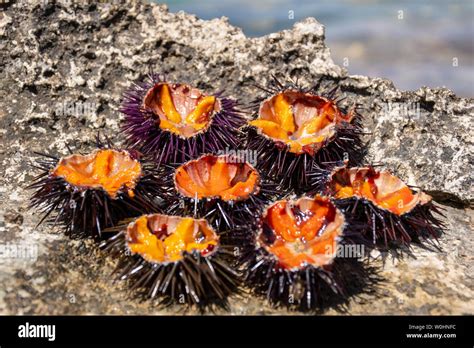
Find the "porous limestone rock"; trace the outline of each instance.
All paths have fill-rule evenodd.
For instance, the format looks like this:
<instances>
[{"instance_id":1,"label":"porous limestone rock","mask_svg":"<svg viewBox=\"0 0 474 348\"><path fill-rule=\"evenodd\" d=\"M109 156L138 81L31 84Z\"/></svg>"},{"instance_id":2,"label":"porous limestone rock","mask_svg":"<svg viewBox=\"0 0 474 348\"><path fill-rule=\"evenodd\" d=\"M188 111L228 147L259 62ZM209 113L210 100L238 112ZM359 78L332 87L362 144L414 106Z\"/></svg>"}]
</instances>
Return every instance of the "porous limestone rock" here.
<instances>
[{"instance_id":1,"label":"porous limestone rock","mask_svg":"<svg viewBox=\"0 0 474 348\"><path fill-rule=\"evenodd\" d=\"M2 246L29 245L35 257L9 257L4 252L0 266L0 314L143 314L178 313L180 308L165 309L130 298L124 284L112 282L110 275L113 265L90 241L72 241L48 226L35 227L40 218L27 210L29 193L25 188L35 174L28 165L38 151L65 155L67 144L78 150L90 149L99 130L120 143L118 108L122 94L133 81L143 79L150 71L165 72L170 79L189 82L209 91L225 90L228 95L247 103L261 92L253 84L265 84L273 74L280 78L299 77L300 82L310 85L321 74L326 81L340 86L347 105L360 104L365 118L370 160L386 165L407 182L429 192L440 202L455 206L446 206L447 232L440 240L443 252L433 252L414 247L414 258L386 262L382 275L386 278L380 298L354 298L349 314L457 314L474 312L472 270L472 210L466 206L472 199L474 100L459 98L447 89L422 88L412 92L399 91L389 80L349 75L346 70L334 64L324 40L324 27L312 17L294 24L292 29L257 38L248 38L224 18L205 21L184 13L170 14L165 6L135 2L121 5L36 2L21 1L17 4L3 3L0 15L0 242ZM288 313L273 309L255 297L236 297L231 299L231 314Z\"/></svg>"}]
</instances>

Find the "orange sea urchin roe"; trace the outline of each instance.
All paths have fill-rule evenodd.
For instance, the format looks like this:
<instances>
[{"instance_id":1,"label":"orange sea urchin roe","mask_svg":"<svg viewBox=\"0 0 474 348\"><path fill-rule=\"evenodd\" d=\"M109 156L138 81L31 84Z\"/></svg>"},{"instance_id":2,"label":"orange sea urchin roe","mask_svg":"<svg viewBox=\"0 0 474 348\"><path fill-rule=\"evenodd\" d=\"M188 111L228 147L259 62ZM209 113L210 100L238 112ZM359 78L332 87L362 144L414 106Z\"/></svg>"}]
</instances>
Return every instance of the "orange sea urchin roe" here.
<instances>
[{"instance_id":1,"label":"orange sea urchin roe","mask_svg":"<svg viewBox=\"0 0 474 348\"><path fill-rule=\"evenodd\" d=\"M431 200L431 197L423 193L418 193L414 194L409 187L398 178L387 172L379 172L369 168L339 168L332 175L329 187L335 197L341 199L353 197L355 196L369 200L376 205L393 213L399 215L405 214L410 211L419 203L423 204Z\"/></svg>"},{"instance_id":2,"label":"orange sea urchin roe","mask_svg":"<svg viewBox=\"0 0 474 348\"><path fill-rule=\"evenodd\" d=\"M61 177L70 184L78 187L95 188L101 188L107 192L111 198L116 198L118 192L122 189L126 189L129 195L133 197L133 190L141 173L141 166L139 162L130 157L129 152L108 149L104 150L100 150L88 155L81 155L75 154L62 158L58 164L52 172L53 176Z\"/></svg>"},{"instance_id":3,"label":"orange sea urchin roe","mask_svg":"<svg viewBox=\"0 0 474 348\"><path fill-rule=\"evenodd\" d=\"M211 121L213 113L219 110L219 104L214 96L204 96L198 89L182 84L175 84L159 83L150 89L144 99L144 108L151 110L158 116L159 128L184 137L190 137L196 134L208 126Z\"/></svg>"},{"instance_id":4,"label":"orange sea urchin roe","mask_svg":"<svg viewBox=\"0 0 474 348\"><path fill-rule=\"evenodd\" d=\"M250 194L255 193L258 189L259 176L256 170L247 163L231 163L226 156L220 156L206 155L196 160L188 162L176 169L175 184L178 191L185 196L192 198L219 198L225 201L246 199Z\"/></svg>"},{"instance_id":5,"label":"orange sea urchin roe","mask_svg":"<svg viewBox=\"0 0 474 348\"><path fill-rule=\"evenodd\" d=\"M297 154L308 153L312 155L320 149L326 140L331 138L335 133L335 125L342 121L350 121L351 115L343 115L334 103L323 98L307 93L287 90L272 97L264 101L261 105L259 112L259 117L255 120L249 122L249 124L259 129L261 133L271 138L275 141L281 142L289 146L289 151Z\"/></svg>"},{"instance_id":6,"label":"orange sea urchin roe","mask_svg":"<svg viewBox=\"0 0 474 348\"><path fill-rule=\"evenodd\" d=\"M197 250L204 256L208 255L214 250L218 243L218 238L214 231L210 228L205 220L199 220L188 217L182 217L154 214L142 216L129 225L127 229L127 243L131 252L141 255L145 259L151 262L174 262L182 259L182 253Z\"/></svg>"},{"instance_id":7,"label":"orange sea urchin roe","mask_svg":"<svg viewBox=\"0 0 474 348\"><path fill-rule=\"evenodd\" d=\"M313 199L307 198L302 198L296 201L285 200L277 202L268 208L263 219L263 229L259 236L259 243L269 252L276 256L280 265L287 269L298 269L307 265L322 266L330 263L335 256L337 245L337 237L343 233L344 217L327 198L318 196Z\"/></svg>"}]
</instances>

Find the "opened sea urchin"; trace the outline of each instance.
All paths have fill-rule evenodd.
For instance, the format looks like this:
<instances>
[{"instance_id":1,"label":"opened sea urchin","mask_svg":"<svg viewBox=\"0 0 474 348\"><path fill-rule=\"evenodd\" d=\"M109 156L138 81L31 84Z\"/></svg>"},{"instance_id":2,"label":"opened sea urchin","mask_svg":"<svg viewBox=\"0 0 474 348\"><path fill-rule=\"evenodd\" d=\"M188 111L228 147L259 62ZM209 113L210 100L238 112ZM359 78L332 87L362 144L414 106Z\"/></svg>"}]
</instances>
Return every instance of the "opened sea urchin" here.
<instances>
[{"instance_id":1,"label":"opened sea urchin","mask_svg":"<svg viewBox=\"0 0 474 348\"><path fill-rule=\"evenodd\" d=\"M214 304L225 307L227 303L227 297L237 290L238 280L237 273L228 266L229 252L221 245L219 237L205 219L155 214L141 216L128 224L113 229L120 231L108 240L102 243L102 247L112 255L119 258L116 273L121 280L129 280L132 289L136 289L147 298L159 297L162 302L167 303L190 304L202 307Z\"/></svg>"},{"instance_id":2,"label":"opened sea urchin","mask_svg":"<svg viewBox=\"0 0 474 348\"><path fill-rule=\"evenodd\" d=\"M278 80L273 80L273 84L266 89L268 97L260 102L255 113L255 119L249 122L248 135L250 149L257 151L259 167L282 183L290 186L300 192L304 192L308 184L308 174L321 166L326 166L347 158L352 165L359 165L364 153L360 137L362 130L360 123L360 116L354 108L347 112L338 106L334 98L335 90L325 95L317 95L318 86L305 90L295 85L283 86Z\"/></svg>"},{"instance_id":3,"label":"opened sea urchin","mask_svg":"<svg viewBox=\"0 0 474 348\"><path fill-rule=\"evenodd\" d=\"M121 111L126 116L122 129L126 133L129 146L154 157L158 163L175 163L182 162L208 152L215 152L229 148L237 148L239 144L239 129L244 121L237 108L234 100L224 97L219 93L212 95L208 95L196 88L187 84L173 83L163 80L157 75L151 75L149 80L132 88L125 95Z\"/></svg>"},{"instance_id":4,"label":"opened sea urchin","mask_svg":"<svg viewBox=\"0 0 474 348\"><path fill-rule=\"evenodd\" d=\"M174 171L172 179L175 191L182 197L181 207L177 210L196 217L208 219L217 230L232 229L244 221L245 223L274 196L277 190L276 186L267 180L248 162L234 156L224 155L219 156L207 154L193 160L189 161L180 166Z\"/></svg>"},{"instance_id":5,"label":"opened sea urchin","mask_svg":"<svg viewBox=\"0 0 474 348\"><path fill-rule=\"evenodd\" d=\"M407 245L411 242L419 243L430 238L437 238L442 231L443 224L434 214L442 214L433 202L430 196L422 192L414 192L398 178L387 171L378 171L371 167L357 167L349 168L345 166L335 168L330 175L325 192L335 198L337 206L357 221L361 222L366 226L364 235L376 245L385 248L396 245Z\"/></svg>"},{"instance_id":6,"label":"opened sea urchin","mask_svg":"<svg viewBox=\"0 0 474 348\"><path fill-rule=\"evenodd\" d=\"M165 195L158 174L153 167L148 164L140 162L133 152L118 149L100 148L88 154L73 154L60 158L44 154L44 159L39 159L36 167L41 170L41 174L35 178L33 183L30 187L35 190L31 198L31 207L36 207L43 215L42 222L48 218L64 227L66 234L80 237L91 236L95 238L101 237L102 230L115 224L121 219L149 212L157 211L158 205L157 199Z\"/></svg>"},{"instance_id":7,"label":"opened sea urchin","mask_svg":"<svg viewBox=\"0 0 474 348\"><path fill-rule=\"evenodd\" d=\"M258 230L254 242L254 252L246 255L246 281L257 293L265 296L270 303L277 306L283 305L304 310L322 310L330 305L343 308L350 296L362 291L370 291L375 279L370 268L366 268L358 258L363 256L363 249L350 255L340 255L339 248L345 245L344 237L350 227L346 223L343 213L337 209L327 197L317 196L313 198L304 197L294 200L281 200L270 204L256 221L256 225L248 230Z\"/></svg>"}]
</instances>

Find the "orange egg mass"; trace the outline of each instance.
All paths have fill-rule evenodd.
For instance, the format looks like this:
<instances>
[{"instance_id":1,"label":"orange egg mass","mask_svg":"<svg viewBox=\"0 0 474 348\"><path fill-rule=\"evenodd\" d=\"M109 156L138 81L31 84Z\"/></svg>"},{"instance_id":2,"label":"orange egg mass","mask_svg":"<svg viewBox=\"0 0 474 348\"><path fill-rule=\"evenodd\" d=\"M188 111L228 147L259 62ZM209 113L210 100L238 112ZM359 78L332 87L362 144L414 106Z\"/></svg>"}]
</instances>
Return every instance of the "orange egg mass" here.
<instances>
[{"instance_id":1,"label":"orange egg mass","mask_svg":"<svg viewBox=\"0 0 474 348\"><path fill-rule=\"evenodd\" d=\"M148 91L144 99L143 106L144 110L151 110L157 117L157 123L161 129L186 138L191 137L206 129L212 121L212 116L220 110L220 104L216 97L204 95L200 90L185 84L178 84L158 83Z\"/></svg>"},{"instance_id":2,"label":"orange egg mass","mask_svg":"<svg viewBox=\"0 0 474 348\"><path fill-rule=\"evenodd\" d=\"M281 200L269 206L262 217L262 228L258 237L258 243L277 259L280 266L286 269L301 269L308 265L320 267L331 263L337 252L338 238L343 232L345 219L343 215L330 201L327 197L316 196L315 198L304 197L297 200Z\"/></svg>"},{"instance_id":3,"label":"orange egg mass","mask_svg":"<svg viewBox=\"0 0 474 348\"><path fill-rule=\"evenodd\" d=\"M250 194L258 193L259 187L259 173L251 166L246 162L231 161L229 157L223 156L205 155L198 159L190 161L179 167L175 173L175 186L179 193L186 197L202 199L203 198L218 198L227 201L235 201L247 199Z\"/></svg>"},{"instance_id":4,"label":"orange egg mass","mask_svg":"<svg viewBox=\"0 0 474 348\"><path fill-rule=\"evenodd\" d=\"M134 254L138 254L146 260L152 262L159 263L180 261L183 257L183 253L188 252L199 251L202 256L207 256L213 253L216 249L218 245L219 239L217 235L204 219L195 219L188 217L171 216L159 214L153 214L149 215L143 215L128 225L126 232L126 239L129 250Z\"/></svg>"},{"instance_id":5,"label":"orange egg mass","mask_svg":"<svg viewBox=\"0 0 474 348\"><path fill-rule=\"evenodd\" d=\"M273 141L285 144L291 153L300 154L306 153L313 155L330 139L335 135L336 125L343 121L350 122L352 118L351 114L344 115L337 107L335 103L324 98L309 93L305 93L291 90L286 90L262 102L257 119L249 122L250 125L256 127L260 133L272 139Z\"/></svg>"},{"instance_id":6,"label":"orange egg mass","mask_svg":"<svg viewBox=\"0 0 474 348\"><path fill-rule=\"evenodd\" d=\"M87 155L74 154L61 159L56 167L52 171L50 175L63 178L67 182L72 185L83 188L101 188L112 198L117 198L117 194L122 190L126 190L130 197L134 195L133 191L137 181L141 174L141 166L139 162L131 157L128 152L109 149L101 149Z\"/></svg>"}]
</instances>

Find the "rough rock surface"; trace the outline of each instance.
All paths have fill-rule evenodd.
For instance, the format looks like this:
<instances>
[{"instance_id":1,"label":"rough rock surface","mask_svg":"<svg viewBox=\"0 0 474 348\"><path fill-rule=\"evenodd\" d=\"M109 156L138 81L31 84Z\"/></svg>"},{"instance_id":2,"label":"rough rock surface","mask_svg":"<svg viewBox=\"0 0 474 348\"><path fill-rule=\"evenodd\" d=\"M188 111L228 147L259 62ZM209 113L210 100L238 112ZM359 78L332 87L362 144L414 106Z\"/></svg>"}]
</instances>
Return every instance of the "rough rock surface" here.
<instances>
[{"instance_id":1,"label":"rough rock surface","mask_svg":"<svg viewBox=\"0 0 474 348\"><path fill-rule=\"evenodd\" d=\"M473 164L473 132L474 100L457 97L447 89L422 88L413 92L399 91L388 80L348 75L344 69L334 64L324 41L324 27L312 18L296 23L292 29L259 38L246 38L240 29L231 26L225 18L204 21L184 13L172 14L163 6L135 2L125 5L48 5L20 2L20 5L4 4L0 16L0 164L0 243L4 248L14 245L32 245L38 258L9 257L2 251L0 266L0 314L112 314L179 313L183 308L163 309L149 302L139 302L129 296L124 285L111 280L112 261L104 258L90 242L70 241L57 230L46 227L35 227L39 217L26 210L29 192L24 189L34 174L28 166L35 150L65 155L66 143L80 150L89 149L98 130L116 139L120 117L117 110L123 91L135 80L143 78L149 70L166 71L171 79L187 81L211 92L223 88L232 96L248 100L258 92L251 84L264 84L272 72L280 77L299 76L302 82L310 83L321 73L327 81L339 84L348 104L359 103L364 107L365 127L371 132L369 150L371 161L384 163L410 184L418 186L432 194L446 209L448 229L440 241L443 252L433 252L414 247L414 257L395 261L387 260L382 273L386 278L379 298L355 298L348 313L355 314L474 314L473 268L473 212L468 206L473 200L472 182ZM287 313L283 310L272 309L257 299L236 297L231 300L231 314Z\"/></svg>"}]
</instances>

